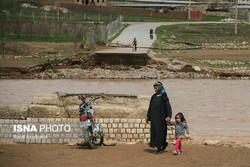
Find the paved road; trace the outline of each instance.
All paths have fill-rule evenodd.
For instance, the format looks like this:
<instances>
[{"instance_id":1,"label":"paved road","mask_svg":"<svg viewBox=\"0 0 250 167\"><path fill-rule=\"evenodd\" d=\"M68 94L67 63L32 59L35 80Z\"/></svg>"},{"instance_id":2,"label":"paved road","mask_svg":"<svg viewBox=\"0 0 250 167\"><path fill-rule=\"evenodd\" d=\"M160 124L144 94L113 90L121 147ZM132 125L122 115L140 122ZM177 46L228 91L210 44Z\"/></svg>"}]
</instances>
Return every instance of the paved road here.
<instances>
[{"instance_id":1,"label":"paved road","mask_svg":"<svg viewBox=\"0 0 250 167\"><path fill-rule=\"evenodd\" d=\"M154 36L153 40L151 39L150 38L149 32L151 28L155 31L156 28L162 24L158 23L134 23L126 28L116 39L111 42L115 42L114 43L118 41L119 43L126 44L131 44L134 38L136 38L138 47L150 47L153 43L156 38L156 37L155 33ZM138 48L138 52L144 51L142 50L148 51L148 49L142 49Z\"/></svg>"},{"instance_id":2,"label":"paved road","mask_svg":"<svg viewBox=\"0 0 250 167\"><path fill-rule=\"evenodd\" d=\"M112 41L112 43L116 43L116 42L120 43L124 45L131 45L134 38L138 39L137 40L137 44L138 48L137 52L133 52L132 48L122 48L118 47L116 48L106 49L96 52L107 53L132 53L130 54L148 53L149 49L145 48L139 48L142 47L151 47L151 46L156 38L156 37L155 33L152 41L149 35L149 31L151 28L155 31L156 28L162 25L166 25L183 24L211 24L226 23L230 23L228 22L158 22L144 23L140 23L136 22L134 23L128 23L130 24L117 38Z\"/></svg>"},{"instance_id":3,"label":"paved road","mask_svg":"<svg viewBox=\"0 0 250 167\"><path fill-rule=\"evenodd\" d=\"M132 23L115 39L111 42L113 43L117 43L117 42L124 45L131 45L134 38L138 39L137 40L137 46L139 47L136 53L136 54L141 53L148 53L149 49L145 48L139 48L142 47L150 47L153 43L156 38L155 33L152 41L150 38L149 32L151 28L155 31L155 29L159 26L163 24L159 23ZM131 53L132 55L133 51L132 48L114 48L110 49L105 49L98 52L106 53L110 52L111 53Z\"/></svg>"}]
</instances>

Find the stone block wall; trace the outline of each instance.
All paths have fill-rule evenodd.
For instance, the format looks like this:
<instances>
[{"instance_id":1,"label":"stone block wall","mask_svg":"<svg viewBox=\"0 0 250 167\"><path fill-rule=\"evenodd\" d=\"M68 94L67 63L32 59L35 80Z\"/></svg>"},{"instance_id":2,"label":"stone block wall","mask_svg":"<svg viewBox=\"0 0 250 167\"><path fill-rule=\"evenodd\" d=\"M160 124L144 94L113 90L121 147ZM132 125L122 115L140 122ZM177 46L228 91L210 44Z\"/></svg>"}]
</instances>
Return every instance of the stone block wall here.
<instances>
[{"instance_id":1,"label":"stone block wall","mask_svg":"<svg viewBox=\"0 0 250 167\"><path fill-rule=\"evenodd\" d=\"M79 118L79 106L82 102L78 99L78 95L61 97L57 94L38 94L35 95L31 104L0 104L0 118L5 119L14 119L37 118ZM139 95L129 96L122 97L124 96L101 94L95 95L93 94L89 95L85 94L86 99L87 103L91 97L101 97L97 100L92 105L98 118L145 118L148 109L150 98L150 96Z\"/></svg>"},{"instance_id":2,"label":"stone block wall","mask_svg":"<svg viewBox=\"0 0 250 167\"><path fill-rule=\"evenodd\" d=\"M27 120L18 120L4 119L0 119L0 142L6 142L29 143L63 143L74 142L79 143L84 140L80 137L82 135L81 130L79 127L79 118L27 118ZM141 142L146 143L150 141L150 124L146 124L144 119L137 119L115 118L97 118L96 121L98 125L102 128L105 135L104 141L109 141L132 142ZM168 126L167 141L171 143L175 141L174 128L173 126Z\"/></svg>"}]
</instances>

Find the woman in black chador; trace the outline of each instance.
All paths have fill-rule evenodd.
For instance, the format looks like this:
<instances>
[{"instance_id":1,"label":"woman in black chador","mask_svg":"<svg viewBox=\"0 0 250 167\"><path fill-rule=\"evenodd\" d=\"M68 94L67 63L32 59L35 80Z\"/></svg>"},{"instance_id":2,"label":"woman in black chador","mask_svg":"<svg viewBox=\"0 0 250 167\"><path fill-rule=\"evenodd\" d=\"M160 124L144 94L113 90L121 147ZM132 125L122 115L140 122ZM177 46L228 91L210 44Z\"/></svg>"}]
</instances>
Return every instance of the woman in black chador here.
<instances>
[{"instance_id":1,"label":"woman in black chador","mask_svg":"<svg viewBox=\"0 0 250 167\"><path fill-rule=\"evenodd\" d=\"M148 121L151 121L151 130L150 147L156 147L159 149L154 154L158 154L162 152L169 145L166 141L167 131L167 122L169 122L171 118L172 114L172 110L169 101L168 97L162 83L158 81L154 84L154 87L155 93L151 98L150 103L146 119L146 123L148 123Z\"/></svg>"}]
</instances>

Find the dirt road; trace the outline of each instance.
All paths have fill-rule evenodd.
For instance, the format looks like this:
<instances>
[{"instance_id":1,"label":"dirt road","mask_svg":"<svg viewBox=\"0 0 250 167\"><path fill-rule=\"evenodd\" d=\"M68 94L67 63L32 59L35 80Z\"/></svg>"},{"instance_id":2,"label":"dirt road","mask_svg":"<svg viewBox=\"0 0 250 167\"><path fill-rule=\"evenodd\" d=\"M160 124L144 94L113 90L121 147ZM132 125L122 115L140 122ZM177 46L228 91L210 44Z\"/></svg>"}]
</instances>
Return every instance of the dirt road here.
<instances>
[{"instance_id":1,"label":"dirt road","mask_svg":"<svg viewBox=\"0 0 250 167\"><path fill-rule=\"evenodd\" d=\"M38 166L36 167L51 166L55 167L70 166L72 167L77 166L85 167L84 166L106 167L114 166L127 167L137 166L136 167L154 166L195 167L213 166L238 167L249 167L250 161L250 149L235 147L210 146L191 144L183 144L183 148L184 150L182 155L172 155L173 145L167 147L166 151L158 155L153 154L156 149L151 148L146 144L125 145L125 144L114 146L102 146L96 149L91 150L77 146L58 145L52 144L48 145L30 144L31 145L23 144L0 144L0 151L1 149L0 158L1 166L6 167L12 167L21 166L29 167Z\"/></svg>"}]
</instances>

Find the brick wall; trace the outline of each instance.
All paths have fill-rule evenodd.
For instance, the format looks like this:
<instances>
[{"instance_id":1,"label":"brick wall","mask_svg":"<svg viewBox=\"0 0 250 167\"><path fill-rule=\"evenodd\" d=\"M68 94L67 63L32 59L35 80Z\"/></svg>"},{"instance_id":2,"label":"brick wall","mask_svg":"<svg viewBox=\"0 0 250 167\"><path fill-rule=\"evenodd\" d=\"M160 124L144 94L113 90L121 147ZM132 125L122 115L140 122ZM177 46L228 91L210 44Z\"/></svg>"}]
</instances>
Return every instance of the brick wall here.
<instances>
[{"instance_id":1,"label":"brick wall","mask_svg":"<svg viewBox=\"0 0 250 167\"><path fill-rule=\"evenodd\" d=\"M4 119L0 119L0 142L6 142L29 143L59 143L76 142L78 143L82 141L81 136L81 130L79 127L79 118L27 118L27 120L18 120ZM99 118L95 120L100 126L105 134L104 141L110 141L133 142L142 142L146 143L150 141L150 124L146 124L144 119L136 119L114 118ZM170 142L174 142L175 138L173 126L168 126L167 141Z\"/></svg>"}]
</instances>

